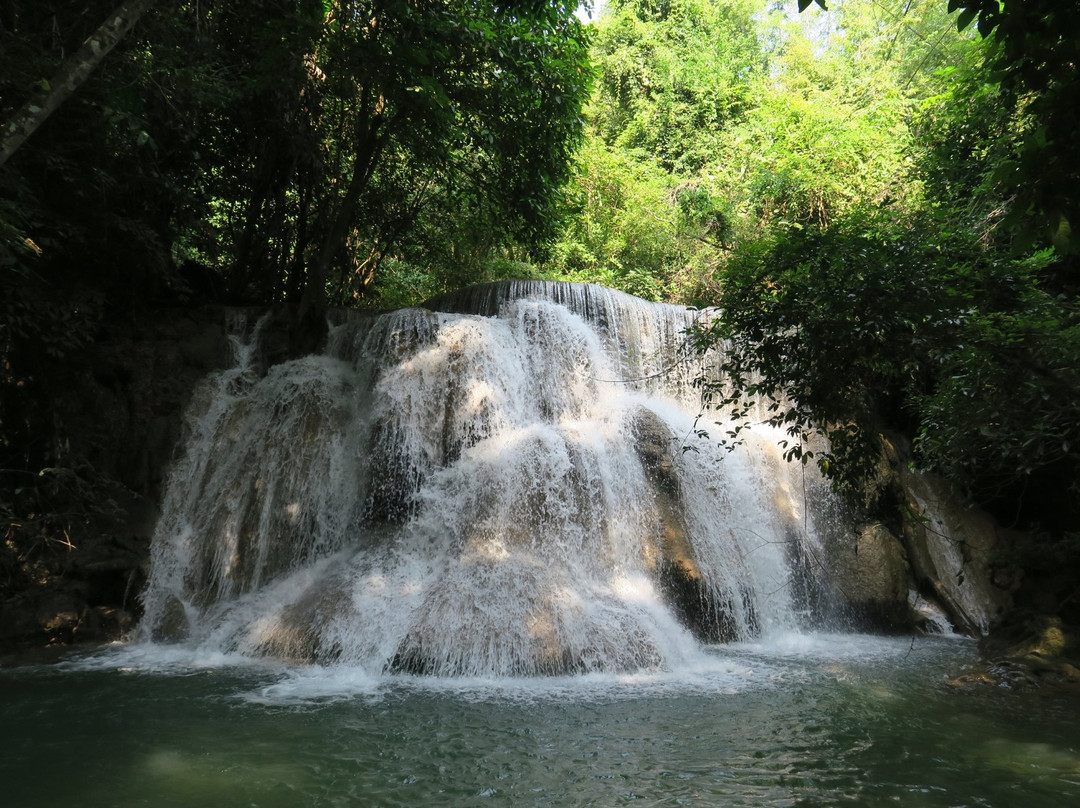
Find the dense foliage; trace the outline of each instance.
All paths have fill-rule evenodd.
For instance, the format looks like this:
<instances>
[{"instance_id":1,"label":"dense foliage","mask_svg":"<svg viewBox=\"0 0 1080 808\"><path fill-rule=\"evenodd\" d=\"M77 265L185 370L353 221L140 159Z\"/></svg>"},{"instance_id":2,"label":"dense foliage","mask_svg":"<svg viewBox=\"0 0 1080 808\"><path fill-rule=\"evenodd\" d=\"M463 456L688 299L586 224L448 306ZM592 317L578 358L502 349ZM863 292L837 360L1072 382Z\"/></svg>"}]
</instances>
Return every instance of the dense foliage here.
<instances>
[{"instance_id":1,"label":"dense foliage","mask_svg":"<svg viewBox=\"0 0 1080 808\"><path fill-rule=\"evenodd\" d=\"M1030 239L1050 238L1060 250L1074 254L1079 248L1071 233L1080 221L1080 207L1075 190L1080 179L1080 155L1077 148L1077 133L1080 129L1080 3L1068 0L1029 0L1000 3L996 0L949 0L949 12L959 9L957 24L962 28L977 20L978 31L988 37L987 64L1003 104L1018 114L1018 126L1010 138L1011 154L994 165L993 178L1001 193L1010 198L1008 214L1014 223L1028 216L1035 216Z\"/></svg>"},{"instance_id":2,"label":"dense foliage","mask_svg":"<svg viewBox=\"0 0 1080 808\"><path fill-rule=\"evenodd\" d=\"M792 458L814 457L812 434L826 435L828 450L817 450L816 459L838 482L856 489L873 479L882 431L914 438L919 462L961 483L983 504L1007 504L1026 518L1048 522L1063 516L1063 502L1048 508L1048 500L1064 496L1077 479L1076 441L1080 438L1076 403L1080 385L1080 311L1075 302L1045 288L1055 258L1049 249L1023 258L986 250L969 232L940 232L936 222L910 222L898 233L895 221L852 216L828 229L814 228L780 235L769 247L742 252L724 268L724 312L697 336L703 345L727 344L721 363L725 382L709 392L747 419L746 399L769 401L768 420L789 430ZM1036 481L1027 503L1021 493Z\"/></svg>"},{"instance_id":3,"label":"dense foliage","mask_svg":"<svg viewBox=\"0 0 1080 808\"><path fill-rule=\"evenodd\" d=\"M589 86L585 32L570 3L503 3L486 0L259 0L243 4L204 2L153 7L104 64L4 168L6 261L41 274L72 255L103 259L91 276L95 287L141 300L207 291L234 301L270 302L307 296L341 302L366 297L388 255L438 263L448 251L470 249L482 258L509 248L536 249L550 237L560 215L560 192L582 125L580 108ZM4 115L49 78L63 59L109 11L108 2L16 3L3 21Z\"/></svg>"},{"instance_id":4,"label":"dense foliage","mask_svg":"<svg viewBox=\"0 0 1080 808\"><path fill-rule=\"evenodd\" d=\"M746 424L762 417L788 429L788 456L818 462L840 487L871 497L883 434L913 441L919 465L945 473L979 501L1015 521L1060 530L1069 525L1080 480L1078 374L1080 308L1070 230L1077 183L1075 102L1076 19L1056 5L952 2L958 14L935 2L836 2L798 14L784 3L612 0L598 24L593 53L599 76L576 185L580 211L548 265L564 277L598 280L646 297L721 307L695 340L701 350L725 344L718 382L702 380L705 395Z\"/></svg>"},{"instance_id":5,"label":"dense foliage","mask_svg":"<svg viewBox=\"0 0 1080 808\"><path fill-rule=\"evenodd\" d=\"M1080 307L1066 204L1058 182L1072 170L1058 160L1059 177L1049 177L1043 160L1060 147L1076 150L1076 134L1046 129L1042 112L1069 95L1051 83L1041 95L1029 86L1021 98L1016 77L1000 74L1009 45L995 39L973 45L966 57L940 71L910 114L902 169L893 172L894 199L863 196L839 218L778 227L766 240L744 245L724 266L719 284L724 312L703 342L730 339L734 348L724 361L741 394L779 399L772 417L791 428L795 456L810 433L824 432L832 448L817 458L841 485L866 488L883 429L915 439L916 462L949 475L975 498L1011 521L1058 530L1070 528L1080 473L1078 392L1080 388Z\"/></svg>"}]
</instances>

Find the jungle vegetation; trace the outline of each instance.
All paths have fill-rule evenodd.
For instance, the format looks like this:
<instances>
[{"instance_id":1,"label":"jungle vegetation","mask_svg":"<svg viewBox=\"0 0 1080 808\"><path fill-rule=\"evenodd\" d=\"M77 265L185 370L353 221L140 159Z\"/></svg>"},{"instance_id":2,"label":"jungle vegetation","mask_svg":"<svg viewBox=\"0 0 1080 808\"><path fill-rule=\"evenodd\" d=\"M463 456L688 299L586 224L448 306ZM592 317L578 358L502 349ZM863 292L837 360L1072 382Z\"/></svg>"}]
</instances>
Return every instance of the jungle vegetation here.
<instances>
[{"instance_id":1,"label":"jungle vegetation","mask_svg":"<svg viewBox=\"0 0 1080 808\"><path fill-rule=\"evenodd\" d=\"M703 386L703 393L739 414L752 397L772 402L775 422L788 429L790 458L819 464L840 486L867 493L883 434L911 440L916 465L945 474L1004 521L1074 540L1080 500L1080 281L1077 265L1080 4L1075 0L832 0L826 9L807 0L609 0L590 25L569 0L181 0L170 3L137 1L133 26L0 167L0 461L6 480L0 506L9 521L56 495L57 468L82 484L93 476L65 447L64 425L48 407L51 395L106 321L134 307L207 303L393 308L472 282L524 276L599 282L649 299L720 308L694 337L700 350L726 342L722 367L735 389ZM0 12L0 120L7 124L36 107L118 0L11 0ZM816 431L828 436L830 451L815 454L807 442Z\"/></svg>"},{"instance_id":2,"label":"jungle vegetation","mask_svg":"<svg viewBox=\"0 0 1080 808\"><path fill-rule=\"evenodd\" d=\"M834 2L797 13L790 3L612 0L597 24L591 52L598 77L572 192L577 208L547 265L560 277L599 281L647 298L720 309L694 337L701 351L723 343L721 384L703 382L705 395L745 420L753 400L771 405L771 422L786 429L788 458L819 464L840 488L872 501L883 435L913 444L915 465L942 473L1008 525L1038 526L1057 536L1075 530L1080 479L1080 327L1076 191L1080 165L1077 83L1080 7L1052 3Z\"/></svg>"}]
</instances>

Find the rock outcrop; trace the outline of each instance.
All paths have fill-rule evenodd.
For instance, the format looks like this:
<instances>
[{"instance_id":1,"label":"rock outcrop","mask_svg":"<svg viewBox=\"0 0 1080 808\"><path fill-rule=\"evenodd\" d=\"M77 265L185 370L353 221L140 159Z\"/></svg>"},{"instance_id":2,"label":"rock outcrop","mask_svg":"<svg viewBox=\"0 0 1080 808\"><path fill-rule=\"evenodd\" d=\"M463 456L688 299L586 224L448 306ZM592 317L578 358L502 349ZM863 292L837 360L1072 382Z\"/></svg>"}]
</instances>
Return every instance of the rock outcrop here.
<instances>
[{"instance_id":1,"label":"rock outcrop","mask_svg":"<svg viewBox=\"0 0 1080 808\"><path fill-rule=\"evenodd\" d=\"M974 636L985 635L996 621L1012 607L1010 593L998 584L994 572L995 557L1002 544L998 526L988 514L967 506L955 495L947 481L935 476L902 470L899 476L907 517L904 524L904 539L915 581L921 592L936 599L943 607L957 629Z\"/></svg>"},{"instance_id":2,"label":"rock outcrop","mask_svg":"<svg viewBox=\"0 0 1080 808\"><path fill-rule=\"evenodd\" d=\"M847 604L850 618L857 627L891 631L909 631L914 627L915 621L908 600L911 578L907 554L899 539L886 527L880 523L873 523L863 527L853 539L831 549L829 556L829 576Z\"/></svg>"},{"instance_id":3,"label":"rock outcrop","mask_svg":"<svg viewBox=\"0 0 1080 808\"><path fill-rule=\"evenodd\" d=\"M709 642L726 642L737 638L739 632L731 617L733 604L725 603L709 585L701 571L690 540L673 452L677 440L665 423L652 411L641 407L635 414L631 427L637 453L654 494L656 533L646 545L646 564L656 577L663 592L680 621L700 639ZM743 604L750 612L750 630L755 633L759 630L750 597L743 597Z\"/></svg>"}]
</instances>

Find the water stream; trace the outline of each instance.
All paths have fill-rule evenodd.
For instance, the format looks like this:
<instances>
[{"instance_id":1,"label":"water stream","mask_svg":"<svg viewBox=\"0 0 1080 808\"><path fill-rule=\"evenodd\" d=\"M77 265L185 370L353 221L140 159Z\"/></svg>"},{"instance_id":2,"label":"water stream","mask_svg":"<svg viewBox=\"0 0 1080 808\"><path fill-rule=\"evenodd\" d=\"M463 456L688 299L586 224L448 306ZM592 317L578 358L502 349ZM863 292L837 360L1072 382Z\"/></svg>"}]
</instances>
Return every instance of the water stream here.
<instances>
[{"instance_id":1,"label":"water stream","mask_svg":"<svg viewBox=\"0 0 1080 808\"><path fill-rule=\"evenodd\" d=\"M141 640L179 642L208 651L355 666L371 673L400 671L444 676L521 676L673 670L692 662L702 641L743 641L796 629L815 619L803 594L816 574L797 561L816 554L827 494L815 478L816 499L807 498L806 468L779 463L775 435L758 429L733 453L722 448L699 413L691 382L701 369L682 351L683 331L698 313L584 285L500 285L433 302L446 310L414 309L346 319L332 331L327 351L256 372L258 327L237 340L237 365L209 380L191 409L186 453L174 467L155 539Z\"/></svg>"}]
</instances>

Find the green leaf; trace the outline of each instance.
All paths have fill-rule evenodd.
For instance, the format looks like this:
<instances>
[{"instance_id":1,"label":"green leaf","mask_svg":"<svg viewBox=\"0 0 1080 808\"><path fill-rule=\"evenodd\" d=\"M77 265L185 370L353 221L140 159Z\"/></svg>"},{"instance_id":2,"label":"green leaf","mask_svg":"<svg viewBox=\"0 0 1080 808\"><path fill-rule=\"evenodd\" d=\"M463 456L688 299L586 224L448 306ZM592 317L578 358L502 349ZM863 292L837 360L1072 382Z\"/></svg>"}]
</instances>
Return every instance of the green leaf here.
<instances>
[{"instance_id":1,"label":"green leaf","mask_svg":"<svg viewBox=\"0 0 1080 808\"><path fill-rule=\"evenodd\" d=\"M966 29L976 17L978 14L978 9L967 8L958 15L956 23L958 32Z\"/></svg>"}]
</instances>

